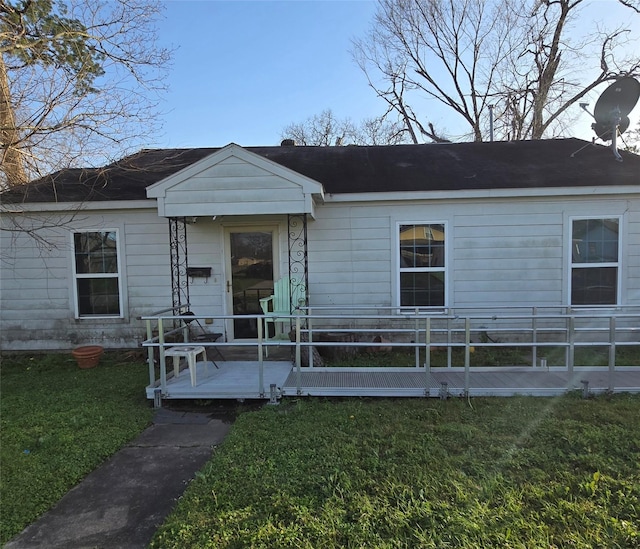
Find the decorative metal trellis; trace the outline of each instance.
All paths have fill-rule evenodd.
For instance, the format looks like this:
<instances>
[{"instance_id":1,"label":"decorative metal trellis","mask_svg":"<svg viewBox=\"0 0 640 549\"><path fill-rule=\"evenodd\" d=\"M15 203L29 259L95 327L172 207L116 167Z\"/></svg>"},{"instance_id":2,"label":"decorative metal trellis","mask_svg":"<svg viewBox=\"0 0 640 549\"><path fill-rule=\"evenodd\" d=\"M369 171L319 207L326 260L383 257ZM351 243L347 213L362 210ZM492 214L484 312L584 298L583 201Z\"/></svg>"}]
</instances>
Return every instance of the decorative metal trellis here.
<instances>
[{"instance_id":1,"label":"decorative metal trellis","mask_svg":"<svg viewBox=\"0 0 640 549\"><path fill-rule=\"evenodd\" d=\"M307 214L288 214L288 267L290 283L290 295L291 311L292 314L299 305L308 306L308 252L307 229ZM169 223L172 305L175 309L189 303L189 278L187 274L188 257L187 230L186 217L173 217L168 219ZM304 295L304 303L293 303L293 295Z\"/></svg>"},{"instance_id":2,"label":"decorative metal trellis","mask_svg":"<svg viewBox=\"0 0 640 549\"><path fill-rule=\"evenodd\" d=\"M187 274L188 254L187 242L186 219L171 217L169 221L170 251L171 282L172 292L172 304L175 309L189 302L189 282Z\"/></svg>"},{"instance_id":3,"label":"decorative metal trellis","mask_svg":"<svg viewBox=\"0 0 640 549\"><path fill-rule=\"evenodd\" d=\"M294 295L304 295L304 306L308 306L308 262L307 229L307 214L288 214L288 258L289 264L290 296L291 312L293 313L296 307L301 304L292 303Z\"/></svg>"}]
</instances>

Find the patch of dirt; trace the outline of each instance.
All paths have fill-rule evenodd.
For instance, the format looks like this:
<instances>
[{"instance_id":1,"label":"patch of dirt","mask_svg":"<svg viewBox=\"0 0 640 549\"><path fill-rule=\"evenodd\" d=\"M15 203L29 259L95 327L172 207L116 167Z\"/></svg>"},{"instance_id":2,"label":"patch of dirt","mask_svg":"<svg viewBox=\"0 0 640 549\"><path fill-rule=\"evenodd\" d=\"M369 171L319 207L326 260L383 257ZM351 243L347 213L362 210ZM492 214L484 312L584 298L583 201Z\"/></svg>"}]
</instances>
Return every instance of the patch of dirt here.
<instances>
[{"instance_id":1,"label":"patch of dirt","mask_svg":"<svg viewBox=\"0 0 640 549\"><path fill-rule=\"evenodd\" d=\"M214 400L190 399L188 400L163 400L162 407L172 410L182 412L192 412L206 414L211 418L220 420L231 424L242 413L261 409L268 401L264 400L246 400L242 402L234 400Z\"/></svg>"}]
</instances>

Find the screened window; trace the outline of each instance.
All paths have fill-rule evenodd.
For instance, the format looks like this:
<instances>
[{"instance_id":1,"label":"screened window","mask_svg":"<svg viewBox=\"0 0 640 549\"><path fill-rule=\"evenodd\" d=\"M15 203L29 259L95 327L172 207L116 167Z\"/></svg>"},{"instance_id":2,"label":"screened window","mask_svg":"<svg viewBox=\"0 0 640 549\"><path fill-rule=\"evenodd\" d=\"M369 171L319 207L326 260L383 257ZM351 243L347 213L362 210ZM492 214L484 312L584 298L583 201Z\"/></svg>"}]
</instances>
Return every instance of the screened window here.
<instances>
[{"instance_id":1,"label":"screened window","mask_svg":"<svg viewBox=\"0 0 640 549\"><path fill-rule=\"evenodd\" d=\"M571 281L571 305L584 305L617 304L619 263L619 218L604 218L602 219L581 219L572 221L572 258Z\"/></svg>"},{"instance_id":2,"label":"screened window","mask_svg":"<svg viewBox=\"0 0 640 549\"><path fill-rule=\"evenodd\" d=\"M73 234L76 295L77 312L78 316L117 316L121 315L120 280L118 256L117 235L116 231L106 231L102 232L79 232Z\"/></svg>"},{"instance_id":3,"label":"screened window","mask_svg":"<svg viewBox=\"0 0 640 549\"><path fill-rule=\"evenodd\" d=\"M408 224L399 226L400 306L410 306L429 307L444 306L445 302L445 228L443 224Z\"/></svg>"}]
</instances>

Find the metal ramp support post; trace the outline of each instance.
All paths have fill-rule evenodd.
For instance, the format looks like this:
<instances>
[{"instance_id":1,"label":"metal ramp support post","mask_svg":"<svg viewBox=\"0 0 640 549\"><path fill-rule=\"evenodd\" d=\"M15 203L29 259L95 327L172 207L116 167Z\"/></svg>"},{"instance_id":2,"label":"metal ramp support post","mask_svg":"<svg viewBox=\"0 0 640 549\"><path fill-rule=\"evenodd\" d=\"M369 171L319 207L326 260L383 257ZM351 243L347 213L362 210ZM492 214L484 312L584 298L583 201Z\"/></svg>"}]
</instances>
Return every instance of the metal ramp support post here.
<instances>
[{"instance_id":1,"label":"metal ramp support post","mask_svg":"<svg viewBox=\"0 0 640 549\"><path fill-rule=\"evenodd\" d=\"M469 395L470 377L470 320L467 316L465 319L465 341L464 362L465 360L464 369L464 393L465 397Z\"/></svg>"},{"instance_id":2,"label":"metal ramp support post","mask_svg":"<svg viewBox=\"0 0 640 549\"><path fill-rule=\"evenodd\" d=\"M265 394L264 381L264 371L263 342L263 323L260 317L257 319L258 345L258 354L259 384L258 391L261 398L264 398Z\"/></svg>"},{"instance_id":3,"label":"metal ramp support post","mask_svg":"<svg viewBox=\"0 0 640 549\"><path fill-rule=\"evenodd\" d=\"M154 406L153 404L154 409L158 409L162 408L162 392L160 388L156 388L155 390L154 388Z\"/></svg>"},{"instance_id":4,"label":"metal ramp support post","mask_svg":"<svg viewBox=\"0 0 640 549\"><path fill-rule=\"evenodd\" d=\"M420 367L420 343L419 345L420 340L419 319L419 308L416 308L415 313L414 328L415 334L414 332L415 352L415 367L418 368Z\"/></svg>"},{"instance_id":5,"label":"metal ramp support post","mask_svg":"<svg viewBox=\"0 0 640 549\"><path fill-rule=\"evenodd\" d=\"M301 327L300 318L299 316L295 318L295 352L296 372L296 376L297 394L301 395L302 391L301 390Z\"/></svg>"},{"instance_id":6,"label":"metal ramp support post","mask_svg":"<svg viewBox=\"0 0 640 549\"><path fill-rule=\"evenodd\" d=\"M147 358L149 377L149 386L154 385L156 380L155 377L155 364L153 346L149 346L147 349ZM153 338L153 331L150 318L145 320L146 327L146 331L147 341L151 341Z\"/></svg>"},{"instance_id":7,"label":"metal ramp support post","mask_svg":"<svg viewBox=\"0 0 640 549\"><path fill-rule=\"evenodd\" d=\"M270 394L269 405L277 405L279 404L277 387L275 383L271 383L273 384L270 384Z\"/></svg>"},{"instance_id":8,"label":"metal ramp support post","mask_svg":"<svg viewBox=\"0 0 640 549\"><path fill-rule=\"evenodd\" d=\"M537 319L537 307L533 307L532 310L532 358L531 363L532 367L536 367L538 365L537 352L538 348L537 347L538 337L537 330L538 326Z\"/></svg>"},{"instance_id":9,"label":"metal ramp support post","mask_svg":"<svg viewBox=\"0 0 640 549\"><path fill-rule=\"evenodd\" d=\"M425 350L426 354L424 368L425 366L425 396L430 397L431 371L431 318L427 316L426 320L425 343Z\"/></svg>"},{"instance_id":10,"label":"metal ramp support post","mask_svg":"<svg viewBox=\"0 0 640 549\"><path fill-rule=\"evenodd\" d=\"M308 337L307 338L309 345L307 350L308 356L308 364L309 368L314 368L313 345L313 329L311 317L312 313L311 308L307 306L307 315L308 315L306 320Z\"/></svg>"},{"instance_id":11,"label":"metal ramp support post","mask_svg":"<svg viewBox=\"0 0 640 549\"><path fill-rule=\"evenodd\" d=\"M615 383L614 379L616 360L616 320L615 316L611 316L609 320L609 345L608 368L608 391L613 393Z\"/></svg>"},{"instance_id":12,"label":"metal ramp support post","mask_svg":"<svg viewBox=\"0 0 640 549\"><path fill-rule=\"evenodd\" d=\"M575 320L576 320L574 316L570 316L568 320L569 324L569 340L567 362L567 367L569 372L573 374L575 359Z\"/></svg>"},{"instance_id":13,"label":"metal ramp support post","mask_svg":"<svg viewBox=\"0 0 640 549\"><path fill-rule=\"evenodd\" d=\"M165 343L163 322L161 316L158 319L158 334L159 354L160 376L160 383L162 394L165 394L167 390L167 382L166 365L165 350L164 345Z\"/></svg>"},{"instance_id":14,"label":"metal ramp support post","mask_svg":"<svg viewBox=\"0 0 640 549\"><path fill-rule=\"evenodd\" d=\"M450 319L451 319L452 311L453 310L449 309L446 326L447 334L447 367L450 368L452 367L452 331Z\"/></svg>"}]
</instances>

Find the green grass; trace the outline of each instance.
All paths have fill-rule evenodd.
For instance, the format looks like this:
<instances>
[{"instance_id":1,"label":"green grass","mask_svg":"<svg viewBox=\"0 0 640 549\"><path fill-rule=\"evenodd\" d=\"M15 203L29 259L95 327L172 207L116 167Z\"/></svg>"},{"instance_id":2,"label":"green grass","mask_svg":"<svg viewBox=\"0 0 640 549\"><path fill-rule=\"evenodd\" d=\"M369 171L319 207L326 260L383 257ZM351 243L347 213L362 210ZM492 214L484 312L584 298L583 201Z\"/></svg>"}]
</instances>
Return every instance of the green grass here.
<instances>
[{"instance_id":1,"label":"green grass","mask_svg":"<svg viewBox=\"0 0 640 549\"><path fill-rule=\"evenodd\" d=\"M575 394L553 399L525 397L442 401L405 399L284 400L281 405L241 414L224 444L205 467L155 537L152 548L335 547L548 547L640 547L640 396L619 395L583 400ZM2 381L0 452L0 544L4 543L58 501L65 492L147 426L153 413L143 394L147 379L146 363L108 352L96 369L79 370L69 354L3 356ZM405 353L410 366L414 353Z\"/></svg>"},{"instance_id":2,"label":"green grass","mask_svg":"<svg viewBox=\"0 0 640 549\"><path fill-rule=\"evenodd\" d=\"M403 548L561 548L628 548L640 546L640 396L616 395L584 400L573 394L558 398L515 397L499 399L447 400L404 399L286 400L279 405L241 414L221 448L204 468L154 538L153 548L327 548L344 547Z\"/></svg>"},{"instance_id":3,"label":"green grass","mask_svg":"<svg viewBox=\"0 0 640 549\"><path fill-rule=\"evenodd\" d=\"M605 346L576 346L575 351L574 366L608 366L609 356L609 348ZM634 345L628 346L616 346L615 361L617 366L640 366L640 346ZM539 348L538 352L538 356L547 358L549 366L565 366L565 348L556 347Z\"/></svg>"},{"instance_id":4,"label":"green grass","mask_svg":"<svg viewBox=\"0 0 640 549\"><path fill-rule=\"evenodd\" d=\"M324 360L324 366L360 367L382 366L393 367L415 367L415 350L406 348L398 348L384 352L361 352ZM470 355L470 367L532 366L532 352L530 347L507 346L501 347L485 347L477 344L472 347ZM602 346L586 347L575 346L574 366L608 366L609 348ZM618 346L616 350L616 366L640 366L640 346ZM537 358L546 358L549 366L565 366L565 347L538 347ZM436 346L431 353L431 367L448 367L448 354L446 348ZM464 348L454 347L451 352L451 367L464 367L465 361ZM425 350L420 348L420 365L425 364Z\"/></svg>"},{"instance_id":5,"label":"green grass","mask_svg":"<svg viewBox=\"0 0 640 549\"><path fill-rule=\"evenodd\" d=\"M324 366L359 367L416 367L415 350L399 349L381 352L363 352L351 355L346 355L324 361ZM527 355L528 349L513 347L491 348L473 347L470 357L470 366L518 366L531 365L531 357ZM431 367L448 367L448 354L446 348L438 347L431 352ZM463 367L465 363L464 349L460 348L452 348L451 355L451 366L456 367ZM424 365L426 359L424 349L420 349L420 365Z\"/></svg>"},{"instance_id":6,"label":"green grass","mask_svg":"<svg viewBox=\"0 0 640 549\"><path fill-rule=\"evenodd\" d=\"M97 368L81 371L68 353L40 355L3 355L1 369L2 397L0 401L0 468L1 472L0 497L2 508L0 515L0 544L6 542L59 500L65 493L98 465L138 434L150 423L152 411L145 397L144 388L148 382L148 369L143 360L133 362L125 354L105 353Z\"/></svg>"}]
</instances>

